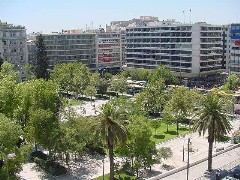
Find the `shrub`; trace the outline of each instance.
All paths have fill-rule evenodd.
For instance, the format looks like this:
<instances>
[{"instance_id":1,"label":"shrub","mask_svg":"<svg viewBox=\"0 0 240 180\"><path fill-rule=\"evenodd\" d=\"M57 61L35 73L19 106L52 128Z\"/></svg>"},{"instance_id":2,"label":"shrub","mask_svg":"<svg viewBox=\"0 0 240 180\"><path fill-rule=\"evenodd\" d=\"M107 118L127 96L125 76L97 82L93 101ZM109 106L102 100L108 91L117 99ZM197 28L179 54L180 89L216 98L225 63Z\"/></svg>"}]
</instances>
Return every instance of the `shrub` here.
<instances>
[{"instance_id":1,"label":"shrub","mask_svg":"<svg viewBox=\"0 0 240 180\"><path fill-rule=\"evenodd\" d=\"M35 159L34 157L34 162L37 164L43 169L52 175L57 176L61 175L66 174L67 171L66 168L58 163L51 160L44 160L40 158L36 157Z\"/></svg>"},{"instance_id":2,"label":"shrub","mask_svg":"<svg viewBox=\"0 0 240 180\"><path fill-rule=\"evenodd\" d=\"M34 162L44 169L45 169L46 163L45 164L46 161L40 158L36 157L34 158Z\"/></svg>"},{"instance_id":3,"label":"shrub","mask_svg":"<svg viewBox=\"0 0 240 180\"><path fill-rule=\"evenodd\" d=\"M40 151L35 151L30 154L31 160L34 160L36 157L44 160L47 160L47 155Z\"/></svg>"},{"instance_id":4,"label":"shrub","mask_svg":"<svg viewBox=\"0 0 240 180\"><path fill-rule=\"evenodd\" d=\"M62 175L67 173L67 171L65 167L61 165L57 162L51 161L46 161L46 171L55 176L57 176Z\"/></svg>"}]
</instances>

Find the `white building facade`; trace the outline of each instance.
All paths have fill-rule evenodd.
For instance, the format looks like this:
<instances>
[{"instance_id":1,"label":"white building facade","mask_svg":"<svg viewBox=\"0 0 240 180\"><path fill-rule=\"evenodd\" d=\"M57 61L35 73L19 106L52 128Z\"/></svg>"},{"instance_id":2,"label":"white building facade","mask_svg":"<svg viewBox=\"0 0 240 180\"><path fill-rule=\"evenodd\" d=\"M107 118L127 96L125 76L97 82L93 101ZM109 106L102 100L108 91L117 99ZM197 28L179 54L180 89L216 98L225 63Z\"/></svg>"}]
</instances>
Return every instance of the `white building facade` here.
<instances>
[{"instance_id":1,"label":"white building facade","mask_svg":"<svg viewBox=\"0 0 240 180\"><path fill-rule=\"evenodd\" d=\"M59 33L57 34L44 34L43 36L50 65L50 69L53 69L54 65L58 63L79 62L87 65L93 71L101 69L108 69L108 72L120 72L122 65L121 53L120 38L120 33L79 33L75 34L75 33L71 34L65 33Z\"/></svg>"},{"instance_id":2,"label":"white building facade","mask_svg":"<svg viewBox=\"0 0 240 180\"><path fill-rule=\"evenodd\" d=\"M198 77L218 73L222 71L222 36L223 30L222 26L216 26L204 23L187 24L183 24L172 21L163 21L153 24L140 27L128 27L126 30L126 63L128 68L142 68L153 69L162 65L166 65L177 75L183 77Z\"/></svg>"},{"instance_id":3,"label":"white building facade","mask_svg":"<svg viewBox=\"0 0 240 180\"><path fill-rule=\"evenodd\" d=\"M100 69L104 69L104 68L110 72L116 73L114 72L120 72L122 67L122 52L121 45L120 34L118 33L99 33L97 34L96 35L96 39L97 63L97 67Z\"/></svg>"},{"instance_id":4,"label":"white building facade","mask_svg":"<svg viewBox=\"0 0 240 180\"><path fill-rule=\"evenodd\" d=\"M228 55L229 60L228 67L229 73L234 74L240 75L240 23L237 23L229 25L229 41L228 45L229 57Z\"/></svg>"},{"instance_id":5,"label":"white building facade","mask_svg":"<svg viewBox=\"0 0 240 180\"><path fill-rule=\"evenodd\" d=\"M4 23L0 21L0 55L3 60L8 62L14 65L14 68L19 71L20 75L20 79L21 81L25 79L25 76L24 67L27 63L28 59L26 34L26 30L24 26L17 26L10 24Z\"/></svg>"}]
</instances>

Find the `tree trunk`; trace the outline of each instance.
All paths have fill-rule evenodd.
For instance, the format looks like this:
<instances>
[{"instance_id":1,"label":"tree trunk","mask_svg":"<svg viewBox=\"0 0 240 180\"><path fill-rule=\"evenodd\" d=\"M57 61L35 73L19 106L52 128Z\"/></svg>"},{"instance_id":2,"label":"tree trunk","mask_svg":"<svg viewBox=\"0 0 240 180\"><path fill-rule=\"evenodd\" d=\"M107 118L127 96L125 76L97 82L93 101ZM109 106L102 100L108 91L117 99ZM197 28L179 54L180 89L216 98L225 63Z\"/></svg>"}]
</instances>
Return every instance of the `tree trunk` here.
<instances>
[{"instance_id":1,"label":"tree trunk","mask_svg":"<svg viewBox=\"0 0 240 180\"><path fill-rule=\"evenodd\" d=\"M110 165L110 180L114 180L114 156L113 158L114 154L113 149L113 145L108 142L109 155Z\"/></svg>"},{"instance_id":2,"label":"tree trunk","mask_svg":"<svg viewBox=\"0 0 240 180\"><path fill-rule=\"evenodd\" d=\"M179 135L178 130L179 132L179 122L177 120L177 137Z\"/></svg>"},{"instance_id":3,"label":"tree trunk","mask_svg":"<svg viewBox=\"0 0 240 180\"><path fill-rule=\"evenodd\" d=\"M131 169L133 175L134 173L134 157L131 157Z\"/></svg>"},{"instance_id":4,"label":"tree trunk","mask_svg":"<svg viewBox=\"0 0 240 180\"><path fill-rule=\"evenodd\" d=\"M210 172L212 169L212 157L213 143L214 142L213 135L211 134L209 134L208 139L209 146L208 151L208 171Z\"/></svg>"}]
</instances>

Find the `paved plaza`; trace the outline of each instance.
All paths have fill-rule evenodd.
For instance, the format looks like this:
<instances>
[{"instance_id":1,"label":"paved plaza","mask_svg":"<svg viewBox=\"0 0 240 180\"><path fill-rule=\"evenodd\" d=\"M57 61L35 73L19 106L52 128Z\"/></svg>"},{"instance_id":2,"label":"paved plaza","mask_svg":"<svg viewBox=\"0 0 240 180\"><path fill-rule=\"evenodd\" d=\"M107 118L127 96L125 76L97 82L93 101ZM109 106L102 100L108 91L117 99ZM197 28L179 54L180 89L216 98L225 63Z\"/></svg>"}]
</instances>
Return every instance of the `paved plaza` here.
<instances>
[{"instance_id":1,"label":"paved plaza","mask_svg":"<svg viewBox=\"0 0 240 180\"><path fill-rule=\"evenodd\" d=\"M200 136L196 133L189 133L184 137L180 137L157 145L157 148L164 147L170 147L173 152L173 156L170 158L164 161L168 168L163 168L162 164L157 164L153 165L152 169L154 174L145 175L146 179L154 175L159 175L165 173L170 171L168 170L179 168L186 165L187 159L187 139L191 138L192 150L190 153L190 164L194 162L198 161L207 157L208 153L208 144L206 136ZM20 178L28 180L53 179L65 180L70 179L92 179L102 175L102 169L103 165L101 156L92 157L84 157L77 162L73 162L70 166L70 170L68 175L58 177L54 177L47 175L37 168L34 163L28 163L23 166L23 170L20 174ZM74 106L73 108L77 113L85 116L94 115L98 114L101 110L101 106L107 102L107 100L96 100L94 103L88 102L80 106ZM213 163L214 168L220 167L235 159L236 159L234 153L239 153L240 152L240 148L236 149L236 150L229 152L223 154L215 157ZM191 168L190 179L194 179L203 175L207 168L207 160L199 165L195 166ZM231 141L225 143L221 142L215 143L213 152L214 154L218 151L216 150L225 149L228 147L232 146ZM182 171L176 174L165 178L166 179L186 179L186 171ZM240 118L238 117L232 121L233 129L229 134L229 137L236 130L240 128ZM105 157L104 164L105 173L109 173L109 159ZM183 148L184 150L184 162L183 159ZM85 111L82 111L84 107ZM196 171L196 174L192 173ZM240 154L238 154L239 158Z\"/></svg>"}]
</instances>

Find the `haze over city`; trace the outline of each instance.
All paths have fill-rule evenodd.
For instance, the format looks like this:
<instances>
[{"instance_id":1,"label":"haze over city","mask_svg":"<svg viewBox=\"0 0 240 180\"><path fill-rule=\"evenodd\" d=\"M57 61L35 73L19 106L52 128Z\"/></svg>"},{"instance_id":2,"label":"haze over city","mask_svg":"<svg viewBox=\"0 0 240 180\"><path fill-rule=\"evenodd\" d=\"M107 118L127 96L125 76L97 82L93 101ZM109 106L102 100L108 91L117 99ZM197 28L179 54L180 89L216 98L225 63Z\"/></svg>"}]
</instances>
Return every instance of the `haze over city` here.
<instances>
[{"instance_id":1,"label":"haze over city","mask_svg":"<svg viewBox=\"0 0 240 180\"><path fill-rule=\"evenodd\" d=\"M5 1L1 0L1 6L0 17L3 22L8 22L14 24L24 25L27 29L27 33L34 32L38 32L49 33L53 31L60 31L63 29L78 29L76 28L86 29L86 25L89 28L95 28L104 27L112 21L121 20L127 20L146 15L159 17L159 20L170 19L175 19L180 22L206 22L212 24L228 24L240 21L240 16L239 12L240 2L239 0L210 0L212 1L204 0L198 1L186 0L178 1L180 0L159 1L155 0L141 1L134 0L128 1L127 0L117 1L108 0L100 1L95 0L89 1L83 1L71 0L67 1L61 0L53 0L49 1L45 0L38 0L34 1L28 0L20 1L22 0L9 0Z\"/></svg>"}]
</instances>

